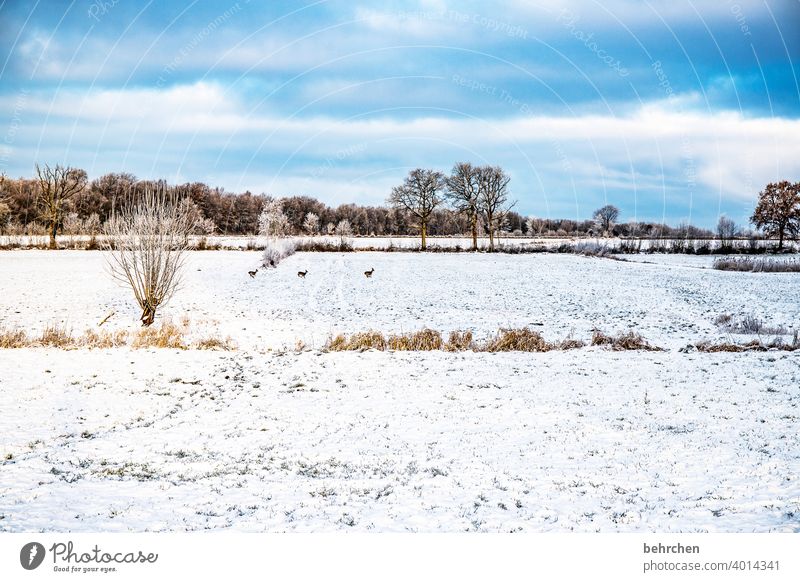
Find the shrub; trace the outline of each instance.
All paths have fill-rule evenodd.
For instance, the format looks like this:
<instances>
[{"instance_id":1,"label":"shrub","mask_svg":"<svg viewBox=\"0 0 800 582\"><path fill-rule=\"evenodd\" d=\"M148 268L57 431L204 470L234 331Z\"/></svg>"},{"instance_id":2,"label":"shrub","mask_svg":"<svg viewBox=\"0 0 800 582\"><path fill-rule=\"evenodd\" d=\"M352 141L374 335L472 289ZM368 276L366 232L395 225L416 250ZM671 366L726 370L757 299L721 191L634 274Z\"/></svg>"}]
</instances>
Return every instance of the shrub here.
<instances>
[{"instance_id":1,"label":"shrub","mask_svg":"<svg viewBox=\"0 0 800 582\"><path fill-rule=\"evenodd\" d=\"M728 314L724 314L717 317L713 322L722 330L731 333L748 334L782 335L788 333L787 329L781 325L773 327L765 325L763 321L753 316L746 316L738 321L734 320L732 316Z\"/></svg>"},{"instance_id":2,"label":"shrub","mask_svg":"<svg viewBox=\"0 0 800 582\"><path fill-rule=\"evenodd\" d=\"M275 268L284 259L294 254L297 249L297 242L291 239L285 239L272 237L268 239L263 251L262 266L266 268Z\"/></svg>"},{"instance_id":3,"label":"shrub","mask_svg":"<svg viewBox=\"0 0 800 582\"><path fill-rule=\"evenodd\" d=\"M327 240L308 240L300 241L296 246L296 250L299 252L353 252L354 248L348 240L341 238L335 241ZM392 249L383 249L387 251Z\"/></svg>"}]
</instances>

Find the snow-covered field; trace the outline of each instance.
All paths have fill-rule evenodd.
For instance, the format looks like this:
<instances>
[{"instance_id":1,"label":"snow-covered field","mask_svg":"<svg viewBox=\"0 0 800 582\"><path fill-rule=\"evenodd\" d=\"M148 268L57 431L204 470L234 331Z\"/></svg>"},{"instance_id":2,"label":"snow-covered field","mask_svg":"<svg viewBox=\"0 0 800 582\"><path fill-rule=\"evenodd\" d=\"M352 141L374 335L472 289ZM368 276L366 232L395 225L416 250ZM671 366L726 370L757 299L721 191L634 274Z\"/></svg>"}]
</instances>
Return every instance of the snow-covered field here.
<instances>
[{"instance_id":1,"label":"snow-covered field","mask_svg":"<svg viewBox=\"0 0 800 582\"><path fill-rule=\"evenodd\" d=\"M696 264L647 257L649 264L563 255L495 255L390 253L298 254L252 280L246 273L258 263L258 252L220 251L191 254L184 287L162 316L191 319L191 334L232 336L238 351L0 349L0 531L126 531L228 528L252 531L314 530L427 531L800 531L800 411L800 355L787 352L704 354L679 350L699 340L753 339L723 334L712 322L720 314L761 317L769 325L798 329L800 275L717 272ZM49 323L65 323L78 333L116 311L105 327L134 329L138 314L129 293L108 280L101 253L85 251L0 252L0 327L37 330ZM590 337L593 327L609 332L634 329L667 352L613 352L598 348L546 353L324 353L319 350L330 334L375 329L382 332L469 329L482 338L500 328L534 325L549 339ZM376 274L369 281L362 274L373 266Z\"/></svg>"}]
</instances>

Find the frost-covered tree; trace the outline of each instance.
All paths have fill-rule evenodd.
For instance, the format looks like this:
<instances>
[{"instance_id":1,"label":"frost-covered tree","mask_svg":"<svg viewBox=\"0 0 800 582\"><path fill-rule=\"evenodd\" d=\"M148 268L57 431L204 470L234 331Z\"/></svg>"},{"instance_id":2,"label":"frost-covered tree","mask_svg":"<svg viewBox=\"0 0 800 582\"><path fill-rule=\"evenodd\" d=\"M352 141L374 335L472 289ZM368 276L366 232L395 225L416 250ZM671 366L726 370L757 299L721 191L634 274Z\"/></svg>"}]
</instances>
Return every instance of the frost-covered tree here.
<instances>
[{"instance_id":1,"label":"frost-covered tree","mask_svg":"<svg viewBox=\"0 0 800 582\"><path fill-rule=\"evenodd\" d=\"M319 229L319 216L312 212L307 213L303 222L303 228L306 233L310 235L316 235Z\"/></svg>"},{"instance_id":2,"label":"frost-covered tree","mask_svg":"<svg viewBox=\"0 0 800 582\"><path fill-rule=\"evenodd\" d=\"M349 221L345 219L340 221L335 228L335 234L341 237L345 237L352 236L353 232L351 225Z\"/></svg>"},{"instance_id":3,"label":"frost-covered tree","mask_svg":"<svg viewBox=\"0 0 800 582\"><path fill-rule=\"evenodd\" d=\"M331 235L335 234L336 229L336 225L332 222L328 222L325 229L327 234L327 235Z\"/></svg>"},{"instance_id":4,"label":"frost-covered tree","mask_svg":"<svg viewBox=\"0 0 800 582\"><path fill-rule=\"evenodd\" d=\"M611 234L612 230L618 219L620 213L618 208L613 205L606 205L594 211L592 216L594 220L601 232L607 235Z\"/></svg>"},{"instance_id":5,"label":"frost-covered tree","mask_svg":"<svg viewBox=\"0 0 800 582\"><path fill-rule=\"evenodd\" d=\"M68 235L74 235L81 234L83 225L83 221L79 217L78 213L74 212L69 212L63 219L63 232Z\"/></svg>"},{"instance_id":6,"label":"frost-covered tree","mask_svg":"<svg viewBox=\"0 0 800 582\"><path fill-rule=\"evenodd\" d=\"M157 310L173 296L181 283L186 252L189 248L188 237L193 226L188 215L181 211L180 203L164 189L146 191L132 204L128 205L109 219L104 226L106 248L110 251L106 256L112 276L118 281L131 288L142 311L141 320L143 327L153 323Z\"/></svg>"},{"instance_id":7,"label":"frost-covered tree","mask_svg":"<svg viewBox=\"0 0 800 582\"><path fill-rule=\"evenodd\" d=\"M532 216L526 219L526 231L529 236L541 236L545 228L545 222L543 219Z\"/></svg>"},{"instance_id":8,"label":"frost-covered tree","mask_svg":"<svg viewBox=\"0 0 800 582\"><path fill-rule=\"evenodd\" d=\"M287 218L283 212L280 200L268 199L264 204L262 211L259 217L259 233L261 236L280 237L285 236L288 226L288 222Z\"/></svg>"},{"instance_id":9,"label":"frost-covered tree","mask_svg":"<svg viewBox=\"0 0 800 582\"><path fill-rule=\"evenodd\" d=\"M408 211L417 220L421 238L421 249L425 251L428 231L428 225L435 208L443 203L442 192L445 184L443 174L437 171L418 168L409 172L402 185L394 187L388 201L394 208Z\"/></svg>"},{"instance_id":10,"label":"frost-covered tree","mask_svg":"<svg viewBox=\"0 0 800 582\"><path fill-rule=\"evenodd\" d=\"M758 203L750 220L756 227L770 237L779 237L778 249L783 249L784 237L796 237L800 232L800 182L792 183L785 181L775 183L769 183L759 195Z\"/></svg>"}]
</instances>

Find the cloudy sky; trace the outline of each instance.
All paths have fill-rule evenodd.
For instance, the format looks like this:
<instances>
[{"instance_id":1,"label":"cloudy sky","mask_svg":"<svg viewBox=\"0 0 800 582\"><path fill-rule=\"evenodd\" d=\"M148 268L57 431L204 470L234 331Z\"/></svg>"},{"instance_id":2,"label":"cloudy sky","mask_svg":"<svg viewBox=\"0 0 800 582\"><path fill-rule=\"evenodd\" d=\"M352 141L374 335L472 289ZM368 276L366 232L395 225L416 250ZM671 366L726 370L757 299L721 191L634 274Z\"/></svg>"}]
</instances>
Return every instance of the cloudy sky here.
<instances>
[{"instance_id":1,"label":"cloudy sky","mask_svg":"<svg viewBox=\"0 0 800 582\"><path fill-rule=\"evenodd\" d=\"M498 164L509 170L520 213L548 217L584 218L605 202L620 206L624 219L682 221L710 226L722 212L744 223L763 184L776 179L800 180L800 7L797 0L609 0L389 1L319 0L314 2L74 0L0 1L0 170L14 176L31 175L36 161L82 166L93 178L112 171L128 171L142 178L165 177L174 182L201 180L228 190L281 195L307 194L334 205L345 201L379 205L410 168L421 166L448 171L455 161Z\"/></svg>"}]
</instances>

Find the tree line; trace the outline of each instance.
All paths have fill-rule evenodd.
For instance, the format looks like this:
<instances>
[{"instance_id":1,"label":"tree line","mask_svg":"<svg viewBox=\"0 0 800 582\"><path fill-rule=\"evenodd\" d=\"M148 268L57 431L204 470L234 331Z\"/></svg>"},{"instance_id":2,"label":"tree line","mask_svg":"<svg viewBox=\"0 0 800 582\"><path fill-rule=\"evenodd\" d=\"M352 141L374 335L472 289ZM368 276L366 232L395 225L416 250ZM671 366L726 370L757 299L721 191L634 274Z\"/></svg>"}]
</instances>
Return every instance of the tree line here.
<instances>
[{"instance_id":1,"label":"tree line","mask_svg":"<svg viewBox=\"0 0 800 582\"><path fill-rule=\"evenodd\" d=\"M619 222L620 211L613 204L602 207L585 220L552 219L523 215L515 211L510 192L510 176L501 168L460 162L446 175L436 170L420 168L413 170L389 193L386 206L347 204L331 207L312 197L301 195L278 198L263 194L229 192L200 182L171 185L164 181L140 180L130 173L110 173L90 181L83 169L54 165L36 166L34 178L12 178L0 175L0 234L48 234L53 247L58 234L96 234L111 216L132 204L147 191L165 192L181 201L183 211L189 215L195 234L250 235L267 232L294 235L331 234L365 236L420 236L423 249L429 236L469 236L476 249L478 237L487 237L492 248L498 236L591 236L610 235L627 237L706 238L717 236L723 241L745 233L727 217L721 217L715 232L685 223L675 226L651 222L632 221ZM759 195L759 202L751 219L752 224L767 235L778 239L781 248L785 239L796 239L800 231L800 184L785 181L769 184Z\"/></svg>"}]
</instances>

